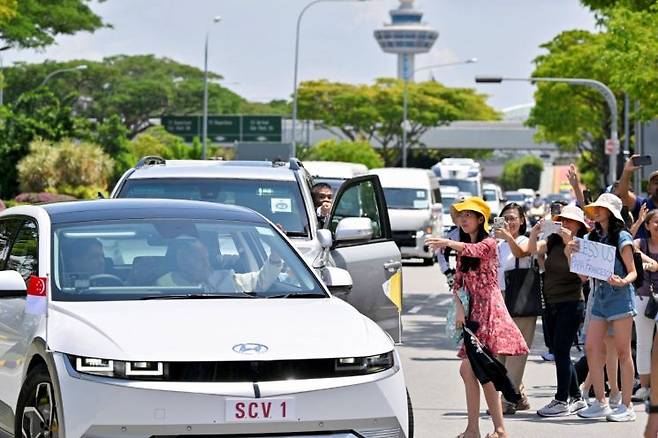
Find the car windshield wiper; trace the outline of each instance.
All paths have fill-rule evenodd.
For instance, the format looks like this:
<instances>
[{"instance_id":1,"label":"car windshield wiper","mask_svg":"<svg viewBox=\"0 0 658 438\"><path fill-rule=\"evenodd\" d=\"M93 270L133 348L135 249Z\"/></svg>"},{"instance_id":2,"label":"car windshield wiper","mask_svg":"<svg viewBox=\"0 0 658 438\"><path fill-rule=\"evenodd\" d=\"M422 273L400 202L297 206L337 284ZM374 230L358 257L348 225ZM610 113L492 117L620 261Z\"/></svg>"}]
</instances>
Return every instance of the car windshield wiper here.
<instances>
[{"instance_id":1,"label":"car windshield wiper","mask_svg":"<svg viewBox=\"0 0 658 438\"><path fill-rule=\"evenodd\" d=\"M296 293L292 292L294 293L290 293L274 295L267 296L268 299L273 298L326 298L327 296L323 294L315 293Z\"/></svg>"},{"instance_id":2,"label":"car windshield wiper","mask_svg":"<svg viewBox=\"0 0 658 438\"><path fill-rule=\"evenodd\" d=\"M237 292L235 293L198 293L176 294L170 294L154 295L146 296L139 299L141 300L147 300L170 299L222 299L245 298L256 298L256 296L243 292Z\"/></svg>"},{"instance_id":3,"label":"car windshield wiper","mask_svg":"<svg viewBox=\"0 0 658 438\"><path fill-rule=\"evenodd\" d=\"M285 234L289 237L306 237L307 235L307 233L306 232L298 231L286 231Z\"/></svg>"}]
</instances>

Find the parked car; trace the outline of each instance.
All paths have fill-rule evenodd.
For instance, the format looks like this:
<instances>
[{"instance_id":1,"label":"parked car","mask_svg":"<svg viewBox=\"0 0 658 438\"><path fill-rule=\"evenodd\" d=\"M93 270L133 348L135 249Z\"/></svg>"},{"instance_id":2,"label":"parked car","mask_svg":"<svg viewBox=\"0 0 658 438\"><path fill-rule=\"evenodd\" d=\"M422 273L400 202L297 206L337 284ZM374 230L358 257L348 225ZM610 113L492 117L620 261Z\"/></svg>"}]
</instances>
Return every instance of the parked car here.
<instances>
[{"instance_id":1,"label":"parked car","mask_svg":"<svg viewBox=\"0 0 658 438\"><path fill-rule=\"evenodd\" d=\"M424 169L400 168L371 169L370 174L378 176L384 189L394 239L400 249L403 258L422 258L425 265L432 265L436 259L425 245L425 239L430 236L441 236L443 232L443 209L438 181L431 171Z\"/></svg>"},{"instance_id":2,"label":"parked car","mask_svg":"<svg viewBox=\"0 0 658 438\"><path fill-rule=\"evenodd\" d=\"M332 188L335 193L345 181L354 177L368 174L368 167L359 163L355 163L328 161L304 161L303 166L313 178L315 183L323 182L329 184Z\"/></svg>"},{"instance_id":3,"label":"parked car","mask_svg":"<svg viewBox=\"0 0 658 438\"><path fill-rule=\"evenodd\" d=\"M526 194L522 193L518 191L507 191L503 193L507 203L511 203L513 202L521 206L527 210L526 199L527 198Z\"/></svg>"},{"instance_id":4,"label":"parked car","mask_svg":"<svg viewBox=\"0 0 658 438\"><path fill-rule=\"evenodd\" d=\"M391 338L374 323L326 289L350 287L350 274L336 267L324 267L324 284L275 225L256 213L244 208L193 201L133 199L86 201L10 208L0 214L0 372L0 428L16 437L105 437L303 435L346 436L344 430L360 436L409 436L409 405L400 359ZM355 242L362 238L339 226L335 239Z\"/></svg>"},{"instance_id":5,"label":"parked car","mask_svg":"<svg viewBox=\"0 0 658 438\"><path fill-rule=\"evenodd\" d=\"M313 179L298 160L292 158L288 163L261 161L165 160L158 157L147 157L123 175L111 194L111 198L165 198L197 200L243 206L258 212L280 227L309 264L314 267L335 266L348 270L352 276L353 284L351 291L337 294L377 323L397 341L401 338L401 326L397 307L382 291L382 287L402 266L400 252L392 238L384 194L376 175L366 175L346 180L334 196L332 211L328 219L320 227L311 195ZM335 236L341 219L352 219L341 226L348 226L354 234L362 233L364 237L355 241L336 241L334 245L327 246L320 229L327 229ZM364 218L370 219L370 223L364 227Z\"/></svg>"},{"instance_id":6,"label":"parked car","mask_svg":"<svg viewBox=\"0 0 658 438\"><path fill-rule=\"evenodd\" d=\"M491 210L491 216L490 221L494 217L499 215L503 207L504 207L505 201L501 187L496 184L490 183L484 183L483 186L483 196L485 200L489 206Z\"/></svg>"}]
</instances>

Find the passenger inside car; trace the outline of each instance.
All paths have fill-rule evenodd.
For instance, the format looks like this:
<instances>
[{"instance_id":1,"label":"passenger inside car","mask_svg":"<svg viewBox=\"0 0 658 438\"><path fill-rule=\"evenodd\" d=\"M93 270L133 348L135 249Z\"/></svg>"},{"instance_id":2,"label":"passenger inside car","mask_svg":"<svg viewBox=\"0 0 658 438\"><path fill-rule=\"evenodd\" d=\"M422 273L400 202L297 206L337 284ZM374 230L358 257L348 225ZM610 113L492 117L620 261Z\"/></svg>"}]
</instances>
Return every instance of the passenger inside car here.
<instances>
[{"instance_id":1,"label":"passenger inside car","mask_svg":"<svg viewBox=\"0 0 658 438\"><path fill-rule=\"evenodd\" d=\"M233 293L265 291L274 283L282 269L282 260L273 252L258 271L238 274L232 269L213 269L210 260L208 248L196 238L189 238L176 243L175 250L175 258L176 266L174 270L157 279L156 284L160 286L196 286L201 285L206 291L211 292Z\"/></svg>"}]
</instances>

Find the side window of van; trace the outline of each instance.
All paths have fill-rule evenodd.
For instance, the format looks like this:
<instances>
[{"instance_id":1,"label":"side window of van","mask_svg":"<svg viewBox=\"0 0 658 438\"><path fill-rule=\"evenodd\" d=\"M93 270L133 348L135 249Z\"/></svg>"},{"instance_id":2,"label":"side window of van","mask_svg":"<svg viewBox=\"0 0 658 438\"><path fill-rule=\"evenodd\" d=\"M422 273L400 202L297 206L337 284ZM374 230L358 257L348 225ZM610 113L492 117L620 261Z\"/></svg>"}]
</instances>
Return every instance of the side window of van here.
<instances>
[{"instance_id":1,"label":"side window of van","mask_svg":"<svg viewBox=\"0 0 658 438\"><path fill-rule=\"evenodd\" d=\"M6 266L7 270L15 270L20 273L26 283L31 275L37 275L38 271L38 228L36 223L30 220L25 220L16 237L12 246Z\"/></svg>"},{"instance_id":2,"label":"side window of van","mask_svg":"<svg viewBox=\"0 0 658 438\"><path fill-rule=\"evenodd\" d=\"M5 270L8 255L11 248L11 244L16 233L16 231L21 221L16 219L5 219L0 221L0 270Z\"/></svg>"}]
</instances>

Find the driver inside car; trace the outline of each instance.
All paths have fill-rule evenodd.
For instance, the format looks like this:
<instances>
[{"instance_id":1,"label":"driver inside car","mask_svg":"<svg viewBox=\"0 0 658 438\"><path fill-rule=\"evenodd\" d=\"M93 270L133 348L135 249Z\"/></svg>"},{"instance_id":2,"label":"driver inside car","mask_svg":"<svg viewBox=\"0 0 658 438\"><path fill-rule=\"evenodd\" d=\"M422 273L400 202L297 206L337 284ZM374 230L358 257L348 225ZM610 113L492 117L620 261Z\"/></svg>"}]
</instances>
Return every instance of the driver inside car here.
<instances>
[{"instance_id":1,"label":"driver inside car","mask_svg":"<svg viewBox=\"0 0 658 438\"><path fill-rule=\"evenodd\" d=\"M187 239L177 245L175 253L176 269L160 277L155 283L159 286L202 286L206 292L231 293L265 291L276 281L283 265L281 258L273 252L257 272L237 273L232 269L226 269L212 270L208 250L198 239Z\"/></svg>"},{"instance_id":2,"label":"driver inside car","mask_svg":"<svg viewBox=\"0 0 658 438\"><path fill-rule=\"evenodd\" d=\"M88 283L81 286L102 286L115 285L122 282L120 278L106 272L106 263L102 243L97 238L77 238L66 240L62 246L63 254L66 270L66 277L72 286L78 286L77 282L82 281Z\"/></svg>"}]
</instances>

